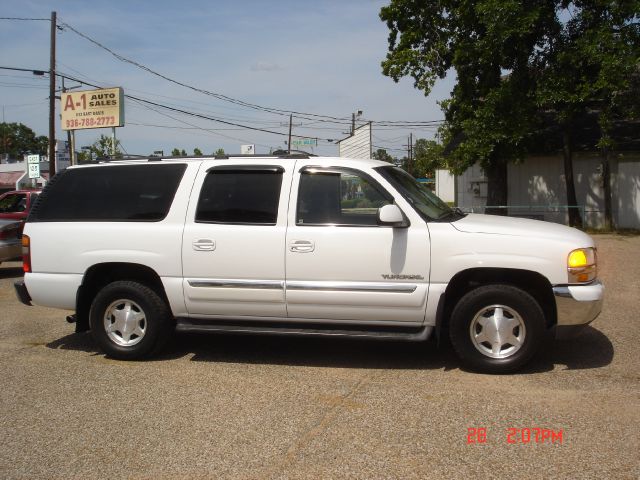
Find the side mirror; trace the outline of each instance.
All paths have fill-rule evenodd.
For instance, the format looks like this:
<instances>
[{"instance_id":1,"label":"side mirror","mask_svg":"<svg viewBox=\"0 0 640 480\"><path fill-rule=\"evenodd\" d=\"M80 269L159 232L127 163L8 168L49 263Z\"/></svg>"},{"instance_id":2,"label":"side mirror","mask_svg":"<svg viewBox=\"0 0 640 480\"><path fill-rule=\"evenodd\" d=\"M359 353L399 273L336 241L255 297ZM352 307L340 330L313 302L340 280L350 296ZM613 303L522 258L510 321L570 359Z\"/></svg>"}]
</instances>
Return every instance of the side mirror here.
<instances>
[{"instance_id":1,"label":"side mirror","mask_svg":"<svg viewBox=\"0 0 640 480\"><path fill-rule=\"evenodd\" d=\"M378 209L377 218L379 225L383 226L387 226L405 228L409 226L409 222L405 218L401 210L397 205L390 204L382 207Z\"/></svg>"}]
</instances>

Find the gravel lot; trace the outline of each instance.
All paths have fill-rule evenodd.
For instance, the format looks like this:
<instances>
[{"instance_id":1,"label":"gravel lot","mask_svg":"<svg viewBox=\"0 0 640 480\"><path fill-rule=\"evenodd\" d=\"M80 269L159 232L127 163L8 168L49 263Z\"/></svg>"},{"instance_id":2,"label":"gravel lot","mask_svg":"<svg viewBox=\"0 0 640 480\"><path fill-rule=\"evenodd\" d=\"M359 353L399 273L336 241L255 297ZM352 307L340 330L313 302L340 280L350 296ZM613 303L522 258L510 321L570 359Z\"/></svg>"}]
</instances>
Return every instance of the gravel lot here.
<instances>
[{"instance_id":1,"label":"gravel lot","mask_svg":"<svg viewBox=\"0 0 640 480\"><path fill-rule=\"evenodd\" d=\"M604 312L579 339L550 343L528 369L514 376L487 376L462 371L450 347L437 349L434 345L255 337L179 336L163 357L147 362L112 361L98 352L89 334L74 334L63 311L20 305L11 286L21 273L18 262L0 265L0 426L0 478L86 479L99 478L266 478L502 478L640 478L640 346L640 236L597 235L601 276L607 288ZM526 442L526 427L562 431L562 441ZM486 443L468 443L469 428L486 428ZM518 428L515 445L508 443L507 431Z\"/></svg>"}]
</instances>

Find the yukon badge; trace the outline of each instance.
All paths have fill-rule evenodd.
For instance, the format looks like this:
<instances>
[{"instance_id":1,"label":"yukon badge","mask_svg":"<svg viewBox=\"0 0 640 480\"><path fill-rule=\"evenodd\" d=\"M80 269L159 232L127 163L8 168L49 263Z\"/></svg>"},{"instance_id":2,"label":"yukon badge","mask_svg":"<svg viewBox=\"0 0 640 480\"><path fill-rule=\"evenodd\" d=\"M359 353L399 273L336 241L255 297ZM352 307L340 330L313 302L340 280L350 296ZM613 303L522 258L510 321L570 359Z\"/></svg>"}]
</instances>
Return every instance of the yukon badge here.
<instances>
[{"instance_id":1,"label":"yukon badge","mask_svg":"<svg viewBox=\"0 0 640 480\"><path fill-rule=\"evenodd\" d=\"M393 274L382 274L382 278L386 280L424 280L424 277L420 275L415 275Z\"/></svg>"}]
</instances>

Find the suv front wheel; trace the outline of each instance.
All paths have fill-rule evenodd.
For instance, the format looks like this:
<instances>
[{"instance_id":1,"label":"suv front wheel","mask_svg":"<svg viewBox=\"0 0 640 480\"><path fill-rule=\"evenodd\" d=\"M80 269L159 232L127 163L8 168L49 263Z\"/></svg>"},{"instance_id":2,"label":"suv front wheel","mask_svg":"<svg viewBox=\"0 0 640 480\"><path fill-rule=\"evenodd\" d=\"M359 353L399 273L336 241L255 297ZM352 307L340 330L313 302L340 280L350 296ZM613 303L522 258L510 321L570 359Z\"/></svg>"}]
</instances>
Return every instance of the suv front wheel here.
<instances>
[{"instance_id":1,"label":"suv front wheel","mask_svg":"<svg viewBox=\"0 0 640 480\"><path fill-rule=\"evenodd\" d=\"M506 373L514 371L521 367L532 358L539 348L544 337L545 319L543 311L537 301L526 291L511 285L496 284L483 286L470 291L461 298L453 310L450 323L450 336L453 346L463 363L472 370L490 373Z\"/></svg>"},{"instance_id":2,"label":"suv front wheel","mask_svg":"<svg viewBox=\"0 0 640 480\"><path fill-rule=\"evenodd\" d=\"M132 281L117 281L107 285L98 292L92 304L90 312L90 322L92 334L99 346L108 356L119 359L132 360L152 355L160 351L170 336L172 323L172 319L168 306L156 292L145 285Z\"/></svg>"}]
</instances>

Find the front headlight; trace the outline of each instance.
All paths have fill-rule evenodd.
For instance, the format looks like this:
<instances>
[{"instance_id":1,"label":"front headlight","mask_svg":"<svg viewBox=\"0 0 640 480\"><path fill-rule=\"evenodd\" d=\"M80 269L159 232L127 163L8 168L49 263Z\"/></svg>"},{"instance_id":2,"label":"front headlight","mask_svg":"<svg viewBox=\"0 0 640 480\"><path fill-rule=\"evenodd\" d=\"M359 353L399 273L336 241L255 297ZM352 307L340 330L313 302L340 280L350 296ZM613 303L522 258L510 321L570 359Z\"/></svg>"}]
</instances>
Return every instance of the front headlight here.
<instances>
[{"instance_id":1,"label":"front headlight","mask_svg":"<svg viewBox=\"0 0 640 480\"><path fill-rule=\"evenodd\" d=\"M569 283L584 283L589 282L595 279L597 275L597 260L595 248L582 248L571 251L567 259L567 266Z\"/></svg>"}]
</instances>

